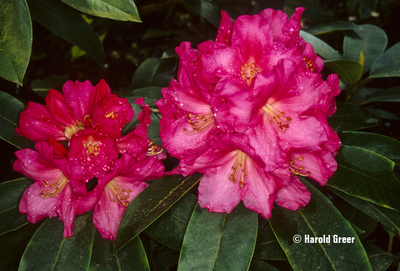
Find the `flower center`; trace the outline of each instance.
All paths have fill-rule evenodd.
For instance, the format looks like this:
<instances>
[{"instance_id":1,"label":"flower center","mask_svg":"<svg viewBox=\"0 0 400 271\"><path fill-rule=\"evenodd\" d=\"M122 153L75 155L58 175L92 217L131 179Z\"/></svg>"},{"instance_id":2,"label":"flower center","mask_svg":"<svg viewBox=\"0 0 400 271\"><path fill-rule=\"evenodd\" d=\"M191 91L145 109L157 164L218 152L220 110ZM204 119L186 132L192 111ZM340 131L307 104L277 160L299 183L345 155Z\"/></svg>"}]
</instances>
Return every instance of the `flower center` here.
<instances>
[{"instance_id":1,"label":"flower center","mask_svg":"<svg viewBox=\"0 0 400 271\"><path fill-rule=\"evenodd\" d=\"M117 181L111 180L105 187L108 198L112 199L113 202L117 202L118 204L122 204L126 207L129 203L128 199L130 194L132 191L131 190L127 190L120 186Z\"/></svg>"},{"instance_id":2,"label":"flower center","mask_svg":"<svg viewBox=\"0 0 400 271\"><path fill-rule=\"evenodd\" d=\"M68 180L63 174L59 179L51 180L52 181L45 180L44 189L42 189L41 196L42 198L55 197L64 189L68 182Z\"/></svg>"},{"instance_id":3,"label":"flower center","mask_svg":"<svg viewBox=\"0 0 400 271\"><path fill-rule=\"evenodd\" d=\"M311 70L309 71L314 71L314 64L312 60L310 58L308 61L306 57L303 57L304 62L306 65L307 69Z\"/></svg>"},{"instance_id":4,"label":"flower center","mask_svg":"<svg viewBox=\"0 0 400 271\"><path fill-rule=\"evenodd\" d=\"M246 167L247 154L243 153L242 151L238 151L237 156L236 154L235 160L231 168L231 170L229 176L229 180L235 183L238 181L241 188L243 188L244 184L244 179L246 175L247 177L247 165Z\"/></svg>"},{"instance_id":5,"label":"flower center","mask_svg":"<svg viewBox=\"0 0 400 271\"><path fill-rule=\"evenodd\" d=\"M65 132L64 130L65 135L69 141L71 139L72 135L76 134L78 131L84 129L84 127L82 123L83 122L78 121L78 125L74 125L70 127L69 126L65 126Z\"/></svg>"},{"instance_id":6,"label":"flower center","mask_svg":"<svg viewBox=\"0 0 400 271\"><path fill-rule=\"evenodd\" d=\"M255 78L258 73L258 68L254 63L249 66L247 63L243 63L245 64L241 65L241 75L242 79L246 81L248 86L250 87L253 78Z\"/></svg>"},{"instance_id":7,"label":"flower center","mask_svg":"<svg viewBox=\"0 0 400 271\"><path fill-rule=\"evenodd\" d=\"M200 115L188 113L188 117L187 120L193 129L193 132L188 132L186 128L183 129L185 133L189 135L194 134L198 132L202 132L203 131L209 127L214 123L214 119L211 112L209 114L205 115Z\"/></svg>"},{"instance_id":8,"label":"flower center","mask_svg":"<svg viewBox=\"0 0 400 271\"><path fill-rule=\"evenodd\" d=\"M158 147L158 145L157 144L153 144L153 140L149 140L148 146L148 150L146 154L146 156L155 156L162 153L165 150L162 148Z\"/></svg>"},{"instance_id":9,"label":"flower center","mask_svg":"<svg viewBox=\"0 0 400 271\"><path fill-rule=\"evenodd\" d=\"M100 151L100 147L98 147L100 144L100 142L94 140L92 136L89 136L88 139L88 141L84 142L83 145L86 150L86 153L91 155L93 157L98 155Z\"/></svg>"},{"instance_id":10,"label":"flower center","mask_svg":"<svg viewBox=\"0 0 400 271\"><path fill-rule=\"evenodd\" d=\"M303 172L304 168L304 165L300 165L299 166L300 162L305 158L302 156L298 158L294 158L296 157L291 156L292 159L289 162L289 169L292 175L298 175L306 177L309 176L310 172L311 171L307 171L306 173Z\"/></svg>"},{"instance_id":11,"label":"flower center","mask_svg":"<svg viewBox=\"0 0 400 271\"><path fill-rule=\"evenodd\" d=\"M107 113L105 113L104 117L107 118L115 119L118 115L118 112L114 113L114 112L112 109L111 112Z\"/></svg>"},{"instance_id":12,"label":"flower center","mask_svg":"<svg viewBox=\"0 0 400 271\"><path fill-rule=\"evenodd\" d=\"M285 129L289 128L289 123L291 119L290 117L286 117L284 116L285 112L283 111L281 112L275 109L272 105L268 104L264 107L263 106L264 111L271 117L270 119L270 123L274 123L279 130L283 132Z\"/></svg>"}]
</instances>

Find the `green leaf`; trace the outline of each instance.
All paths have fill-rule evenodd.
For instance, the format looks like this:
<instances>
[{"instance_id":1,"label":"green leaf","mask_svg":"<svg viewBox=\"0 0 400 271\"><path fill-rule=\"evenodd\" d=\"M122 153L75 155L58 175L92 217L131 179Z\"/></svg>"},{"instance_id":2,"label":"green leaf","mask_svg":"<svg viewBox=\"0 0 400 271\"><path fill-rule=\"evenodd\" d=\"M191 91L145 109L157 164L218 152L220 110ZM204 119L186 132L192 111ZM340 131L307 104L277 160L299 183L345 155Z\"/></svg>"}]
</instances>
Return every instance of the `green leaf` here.
<instances>
[{"instance_id":1,"label":"green leaf","mask_svg":"<svg viewBox=\"0 0 400 271\"><path fill-rule=\"evenodd\" d=\"M188 226L183 243L178 266L178 270L182 271L189 270L248 270L253 255L257 234L257 213L249 210L243 204L239 204L230 214L222 213L213 213L201 208L197 205L193 213Z\"/></svg>"},{"instance_id":2,"label":"green leaf","mask_svg":"<svg viewBox=\"0 0 400 271\"><path fill-rule=\"evenodd\" d=\"M381 249L373 245L369 244L365 244L364 246L368 256L369 260L374 271L383 271L388 269L392 263L393 261L393 256L389 253L388 253Z\"/></svg>"},{"instance_id":3,"label":"green leaf","mask_svg":"<svg viewBox=\"0 0 400 271\"><path fill-rule=\"evenodd\" d=\"M162 98L163 98L163 96L161 92L162 87L143 87L141 88L137 88L132 91L131 91L126 94L126 97L141 97L147 99L151 99L158 100Z\"/></svg>"},{"instance_id":4,"label":"green leaf","mask_svg":"<svg viewBox=\"0 0 400 271\"><path fill-rule=\"evenodd\" d=\"M180 250L182 245L183 239L192 213L197 203L197 199L194 195L190 194L186 194L164 214L150 225L145 231L145 233L158 242L168 247L176 250Z\"/></svg>"},{"instance_id":5,"label":"green leaf","mask_svg":"<svg viewBox=\"0 0 400 271\"><path fill-rule=\"evenodd\" d=\"M103 67L104 66L105 56L102 44L98 36L93 31L92 27L81 17L79 12L66 5L59 1L45 0L29 0L29 6L33 19L56 35L77 46L83 50Z\"/></svg>"},{"instance_id":6,"label":"green leaf","mask_svg":"<svg viewBox=\"0 0 400 271\"><path fill-rule=\"evenodd\" d=\"M199 14L202 17L212 24L214 27L218 28L220 23L221 18L220 15L220 10L217 5L218 4L209 1L203 0L186 0L181 3L183 4Z\"/></svg>"},{"instance_id":7,"label":"green leaf","mask_svg":"<svg viewBox=\"0 0 400 271\"><path fill-rule=\"evenodd\" d=\"M378 154L372 151L358 147L343 145L335 158L338 164L337 170L327 183L328 186L335 188L345 193L374 203L384 207L396 210L400 210L400 203L397 196L400 194L400 182L393 173L394 166L394 162L385 157Z\"/></svg>"},{"instance_id":8,"label":"green leaf","mask_svg":"<svg viewBox=\"0 0 400 271\"><path fill-rule=\"evenodd\" d=\"M395 233L400 233L400 213L396 211L388 209L372 203L359 198L353 197L334 188L330 188L333 192L346 201L363 212L382 224L383 225L390 230Z\"/></svg>"},{"instance_id":9,"label":"green leaf","mask_svg":"<svg viewBox=\"0 0 400 271\"><path fill-rule=\"evenodd\" d=\"M20 149L25 148L33 148L34 145L33 142L24 137L19 136L14 130L18 126L20 113L25 109L25 105L20 101L12 96L4 92L0 91L0 138L13 145Z\"/></svg>"},{"instance_id":10,"label":"green leaf","mask_svg":"<svg viewBox=\"0 0 400 271\"><path fill-rule=\"evenodd\" d=\"M336 113L328 118L329 124L335 131L339 132L343 131L347 131L358 130L376 126L380 123L380 119L368 112L358 105L350 103L341 103L337 105L337 109Z\"/></svg>"},{"instance_id":11,"label":"green leaf","mask_svg":"<svg viewBox=\"0 0 400 271\"><path fill-rule=\"evenodd\" d=\"M370 72L370 78L394 77L399 77L400 75L400 42L398 42L384 53L381 57L379 57L373 65Z\"/></svg>"},{"instance_id":12,"label":"green leaf","mask_svg":"<svg viewBox=\"0 0 400 271\"><path fill-rule=\"evenodd\" d=\"M351 103L354 103L359 105L363 105L367 99L367 97L377 92L379 92L383 90L384 89L378 88L359 88L361 89L356 89L350 100Z\"/></svg>"},{"instance_id":13,"label":"green leaf","mask_svg":"<svg viewBox=\"0 0 400 271\"><path fill-rule=\"evenodd\" d=\"M372 270L365 252L355 232L348 221L344 219L340 213L334 206L331 201L314 187L303 179L307 188L311 193L311 200L306 206L294 211L289 210L276 205L269 220L271 226L281 246L285 252L294 270ZM306 239L316 238L329 238L330 243L306 243ZM335 237L352 237L352 243L335 243ZM301 237L300 243L294 243L294 236ZM304 260L311 255L313 260Z\"/></svg>"},{"instance_id":14,"label":"green leaf","mask_svg":"<svg viewBox=\"0 0 400 271\"><path fill-rule=\"evenodd\" d=\"M303 39L308 43L309 43L313 46L314 50L315 53L319 55L323 58L327 60L333 60L342 59L341 55L339 53L326 43L320 39L302 30L300 30L300 34Z\"/></svg>"},{"instance_id":15,"label":"green leaf","mask_svg":"<svg viewBox=\"0 0 400 271\"><path fill-rule=\"evenodd\" d=\"M384 135L364 132L342 132L339 136L343 145L352 146L356 146L373 152L380 155L384 156L393 161L400 166L400 141L390 137Z\"/></svg>"},{"instance_id":16,"label":"green leaf","mask_svg":"<svg viewBox=\"0 0 400 271\"><path fill-rule=\"evenodd\" d=\"M90 0L61 0L65 3L76 9L91 15L112 19L117 20L126 21L141 22L138 12L137 8L133 0L127 0L123 1L117 0L98 0L94 1Z\"/></svg>"},{"instance_id":17,"label":"green leaf","mask_svg":"<svg viewBox=\"0 0 400 271\"><path fill-rule=\"evenodd\" d=\"M255 246L254 258L265 260L288 260L284 252L280 246L278 241L275 236L270 226L268 224L260 229L258 233L256 247Z\"/></svg>"},{"instance_id":18,"label":"green leaf","mask_svg":"<svg viewBox=\"0 0 400 271\"><path fill-rule=\"evenodd\" d=\"M27 187L32 184L32 180L28 178L20 178L1 183L0 186L0 236L10 231L15 230L28 223L26 216L19 212L19 204L23 194Z\"/></svg>"},{"instance_id":19,"label":"green leaf","mask_svg":"<svg viewBox=\"0 0 400 271\"><path fill-rule=\"evenodd\" d=\"M361 0L359 6L359 12L360 18L367 18L371 16L371 14L376 8L379 0Z\"/></svg>"},{"instance_id":20,"label":"green leaf","mask_svg":"<svg viewBox=\"0 0 400 271\"><path fill-rule=\"evenodd\" d=\"M263 261L255 259L253 259L250 266L249 271L280 271L271 265Z\"/></svg>"},{"instance_id":21,"label":"green leaf","mask_svg":"<svg viewBox=\"0 0 400 271\"><path fill-rule=\"evenodd\" d=\"M354 84L358 82L360 79L362 75L363 71L363 67L358 62L350 60L346 60L344 59L342 60L335 60L325 61L325 66L327 67L336 73L346 82L350 84Z\"/></svg>"},{"instance_id":22,"label":"green leaf","mask_svg":"<svg viewBox=\"0 0 400 271\"><path fill-rule=\"evenodd\" d=\"M129 204L121 221L117 234L115 245L115 251L117 251L123 247L151 224L155 220L165 212L177 201L192 188L201 178L200 174L195 174L184 178L181 176L166 176L152 183Z\"/></svg>"},{"instance_id":23,"label":"green leaf","mask_svg":"<svg viewBox=\"0 0 400 271\"><path fill-rule=\"evenodd\" d=\"M132 241L114 255L113 256L114 246L114 242L103 238L100 235L97 230L94 237L93 245L93 249L90 264L89 270L118 270L125 271L136 270L145 271L150 270L149 264L147 258L144 248L141 241L139 237L134 238Z\"/></svg>"},{"instance_id":24,"label":"green leaf","mask_svg":"<svg viewBox=\"0 0 400 271\"><path fill-rule=\"evenodd\" d=\"M388 40L387 36L384 30L378 27L373 25L366 24L357 29L353 30L356 32L348 32L345 37L343 46L344 54L344 58L358 62L360 55L362 51L364 55L364 72L368 71L376 60L381 56L386 48Z\"/></svg>"},{"instance_id":25,"label":"green leaf","mask_svg":"<svg viewBox=\"0 0 400 271\"><path fill-rule=\"evenodd\" d=\"M380 109L367 106L365 109L366 110L371 113L383 119L400 120L396 115L388 111Z\"/></svg>"},{"instance_id":26,"label":"green leaf","mask_svg":"<svg viewBox=\"0 0 400 271\"><path fill-rule=\"evenodd\" d=\"M46 77L42 80L40 80L36 79L31 82L31 89L44 99L47 96L48 90L53 89L61 91L64 84L67 80L64 76L57 76L53 74Z\"/></svg>"},{"instance_id":27,"label":"green leaf","mask_svg":"<svg viewBox=\"0 0 400 271\"><path fill-rule=\"evenodd\" d=\"M312 35L317 35L329 33L338 31L353 30L360 29L361 27L354 23L345 21L335 21L337 22L332 22L309 27L309 28L305 29L305 31Z\"/></svg>"},{"instance_id":28,"label":"green leaf","mask_svg":"<svg viewBox=\"0 0 400 271\"><path fill-rule=\"evenodd\" d=\"M178 59L176 56L170 56L159 59L157 58L149 58L144 61L138 68L135 72L132 80L131 87L133 89L149 87L153 86L160 87L168 87L175 74L175 69Z\"/></svg>"},{"instance_id":29,"label":"green leaf","mask_svg":"<svg viewBox=\"0 0 400 271\"><path fill-rule=\"evenodd\" d=\"M366 99L364 102L364 104L372 102L400 102L400 86L396 86L396 87L389 88L384 90L374 92L374 93L366 97Z\"/></svg>"},{"instance_id":30,"label":"green leaf","mask_svg":"<svg viewBox=\"0 0 400 271\"><path fill-rule=\"evenodd\" d=\"M15 83L22 85L24 76L30 59L32 44L32 25L29 10L25 0L3 0L1 4L0 15L0 77Z\"/></svg>"},{"instance_id":31,"label":"green leaf","mask_svg":"<svg viewBox=\"0 0 400 271\"><path fill-rule=\"evenodd\" d=\"M87 270L89 266L94 236L94 228L92 220L92 212L88 212L83 215L76 217L74 221L75 225L73 237L63 238L63 230L64 226L58 217L50 218L45 221L36 232L27 246L20 263L19 270L22 271L26 270L30 271L39 270Z\"/></svg>"}]
</instances>

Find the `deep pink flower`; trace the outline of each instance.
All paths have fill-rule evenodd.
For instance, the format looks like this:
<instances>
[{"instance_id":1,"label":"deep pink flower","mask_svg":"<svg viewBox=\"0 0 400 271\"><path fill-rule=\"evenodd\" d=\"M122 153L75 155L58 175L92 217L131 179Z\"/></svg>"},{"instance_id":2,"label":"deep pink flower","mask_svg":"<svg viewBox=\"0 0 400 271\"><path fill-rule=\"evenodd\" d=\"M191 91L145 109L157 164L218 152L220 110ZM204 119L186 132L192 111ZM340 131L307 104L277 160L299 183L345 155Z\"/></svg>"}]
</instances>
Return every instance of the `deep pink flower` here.
<instances>
[{"instance_id":1,"label":"deep pink flower","mask_svg":"<svg viewBox=\"0 0 400 271\"><path fill-rule=\"evenodd\" d=\"M75 197L68 176L65 169L67 161L66 158L55 155L53 146L43 140L35 144L36 151L29 149L20 150L15 153L18 159L13 164L14 170L20 172L33 179L34 183L24 192L19 207L20 213L27 213L27 218L30 222L35 223L45 217L51 217L58 216L64 224L64 229L63 236L68 237L73 235L75 212L74 205ZM84 195L86 186L81 186L76 188Z\"/></svg>"},{"instance_id":2,"label":"deep pink flower","mask_svg":"<svg viewBox=\"0 0 400 271\"><path fill-rule=\"evenodd\" d=\"M121 158L116 163L112 171L103 178L99 179L98 184L87 196L80 196L75 202L77 214L81 214L87 211L94 209L93 215L93 219L95 226L102 236L107 239L115 240L118 228L122 217L125 212L127 206L136 196L149 185L145 182L153 179L162 177L164 173L164 167L161 161L155 157L147 157L141 160L138 160L127 154L123 154Z\"/></svg>"}]
</instances>

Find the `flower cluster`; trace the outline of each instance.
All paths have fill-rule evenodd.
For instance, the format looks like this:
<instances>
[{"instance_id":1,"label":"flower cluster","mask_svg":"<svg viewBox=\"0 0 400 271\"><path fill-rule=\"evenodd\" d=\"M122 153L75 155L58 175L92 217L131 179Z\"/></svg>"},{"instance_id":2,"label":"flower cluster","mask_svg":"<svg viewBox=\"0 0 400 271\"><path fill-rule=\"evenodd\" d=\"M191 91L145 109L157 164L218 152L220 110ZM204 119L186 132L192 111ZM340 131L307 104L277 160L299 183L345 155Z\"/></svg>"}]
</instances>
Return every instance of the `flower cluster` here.
<instances>
[{"instance_id":1,"label":"flower cluster","mask_svg":"<svg viewBox=\"0 0 400 271\"><path fill-rule=\"evenodd\" d=\"M33 179L34 183L24 192L19 208L21 213L26 213L29 221L34 223L45 217L58 216L64 224L64 237L72 236L75 216L94 209L93 220L96 227L104 238L115 240L118 227L127 205L148 185L145 181L161 177L164 173L162 161L167 155L147 138L147 128L150 122L150 109L140 97L134 102L143 108L138 117L140 124L128 134L121 136L122 129L135 115L127 99L122 99L111 93L109 87L103 79L94 88L88 80L82 83L69 81L65 83L61 92L51 89L46 96L46 105L29 102L26 110L21 113L19 125L16 129L17 133L36 142L35 147L36 151L29 149L23 149L16 152L17 159L13 164L14 169ZM88 193L87 183L90 181L98 184Z\"/></svg>"},{"instance_id":2,"label":"flower cluster","mask_svg":"<svg viewBox=\"0 0 400 271\"><path fill-rule=\"evenodd\" d=\"M160 124L163 147L180 160L179 166L168 174L189 175L197 171L204 174L199 186L199 205L213 212L230 212L242 200L246 207L259 213L266 218L270 217L274 202L288 209L295 210L309 202L311 195L297 176L307 176L324 185L338 167L334 158L341 144L337 135L328 124L327 118L336 111L334 97L340 93L338 75L330 74L325 82L322 78L323 61L314 52L313 48L300 37L302 8L297 8L293 16L289 19L283 12L267 9L254 16L240 16L233 24L228 14L224 12L215 42L207 41L200 44L197 49L192 49L190 43L184 42L176 50L180 58L177 80L173 80L169 87L162 89L163 98L156 103L162 115Z\"/></svg>"}]
</instances>

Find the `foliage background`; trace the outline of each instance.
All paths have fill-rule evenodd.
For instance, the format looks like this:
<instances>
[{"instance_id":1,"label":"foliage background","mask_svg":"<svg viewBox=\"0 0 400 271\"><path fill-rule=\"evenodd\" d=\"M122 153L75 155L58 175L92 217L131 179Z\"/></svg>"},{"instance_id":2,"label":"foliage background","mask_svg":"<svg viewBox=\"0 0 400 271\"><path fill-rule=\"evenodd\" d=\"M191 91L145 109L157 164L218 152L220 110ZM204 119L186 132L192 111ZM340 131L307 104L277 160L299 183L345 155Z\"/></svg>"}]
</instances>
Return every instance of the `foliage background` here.
<instances>
[{"instance_id":1,"label":"foliage background","mask_svg":"<svg viewBox=\"0 0 400 271\"><path fill-rule=\"evenodd\" d=\"M202 263L200 270L246 270L242 266L255 270L314 270L318 267L339 270L397 270L399 261L400 205L398 198L400 191L400 132L398 103L400 99L400 61L399 0L351 0L343 1L291 0L287 1L203 0L126 1L122 9L132 17L105 18L91 15L90 9L83 12L72 7L91 1L79 0L5 0L0 9L0 101L2 158L0 164L0 216L1 270L48 269L75 270L193 270L199 253L206 255L197 259ZM353 168L354 174L340 170L324 188L304 180L312 194L312 200L307 207L293 212L276 207L269 222L240 205L231 215L210 214L196 207L197 175L189 178L169 177L158 183L159 191L149 189L129 206L119 240L114 243L101 239L94 228L89 213L77 218L75 237L63 240L57 218L44 220L36 224L26 223L22 215L10 214L8 207L18 201L23 191L31 182L12 170L14 152L29 143L15 140L7 132L28 100L44 104L43 98L49 88L60 89L65 80L89 80L95 85L103 77L114 93L133 99L138 96L146 96L146 102L152 103L160 97L160 88L167 86L177 71L178 59L172 50L183 41L191 41L194 48L204 40L215 39L221 9L227 11L233 19L243 14L255 14L265 8L282 9L290 15L297 6L307 7L303 17L305 34L327 63L322 73L338 72L342 79L342 94L337 98L339 111L329 120L338 132L344 145L337 159L342 168ZM315 236L340 232L344 237L356 231L363 246L357 247L343 245L324 247L289 243L295 233L304 234L311 230ZM3 63L12 54L29 66L18 69L20 79L10 79L7 75L10 68ZM23 34L18 38L28 43L27 51L22 47L7 47L7 37L19 31ZM374 67L385 50L397 46L382 60L381 75L372 80ZM157 122L158 117L154 114L148 136L160 144ZM354 32L362 36L365 61L348 48L359 48ZM156 199L156 205L148 206L147 196ZM165 165L170 169L176 161L170 158ZM220 240L222 247L213 247L215 240ZM372 176L371 180L360 179L360 175ZM101 0L103 4L123 1ZM30 19L23 13L24 9L29 10ZM125 245L114 257L113 251ZM33 28L22 28L22 21ZM313 39L306 33L315 34L318 39ZM340 261L344 253L349 260ZM165 198L173 190L172 196Z\"/></svg>"}]
</instances>

